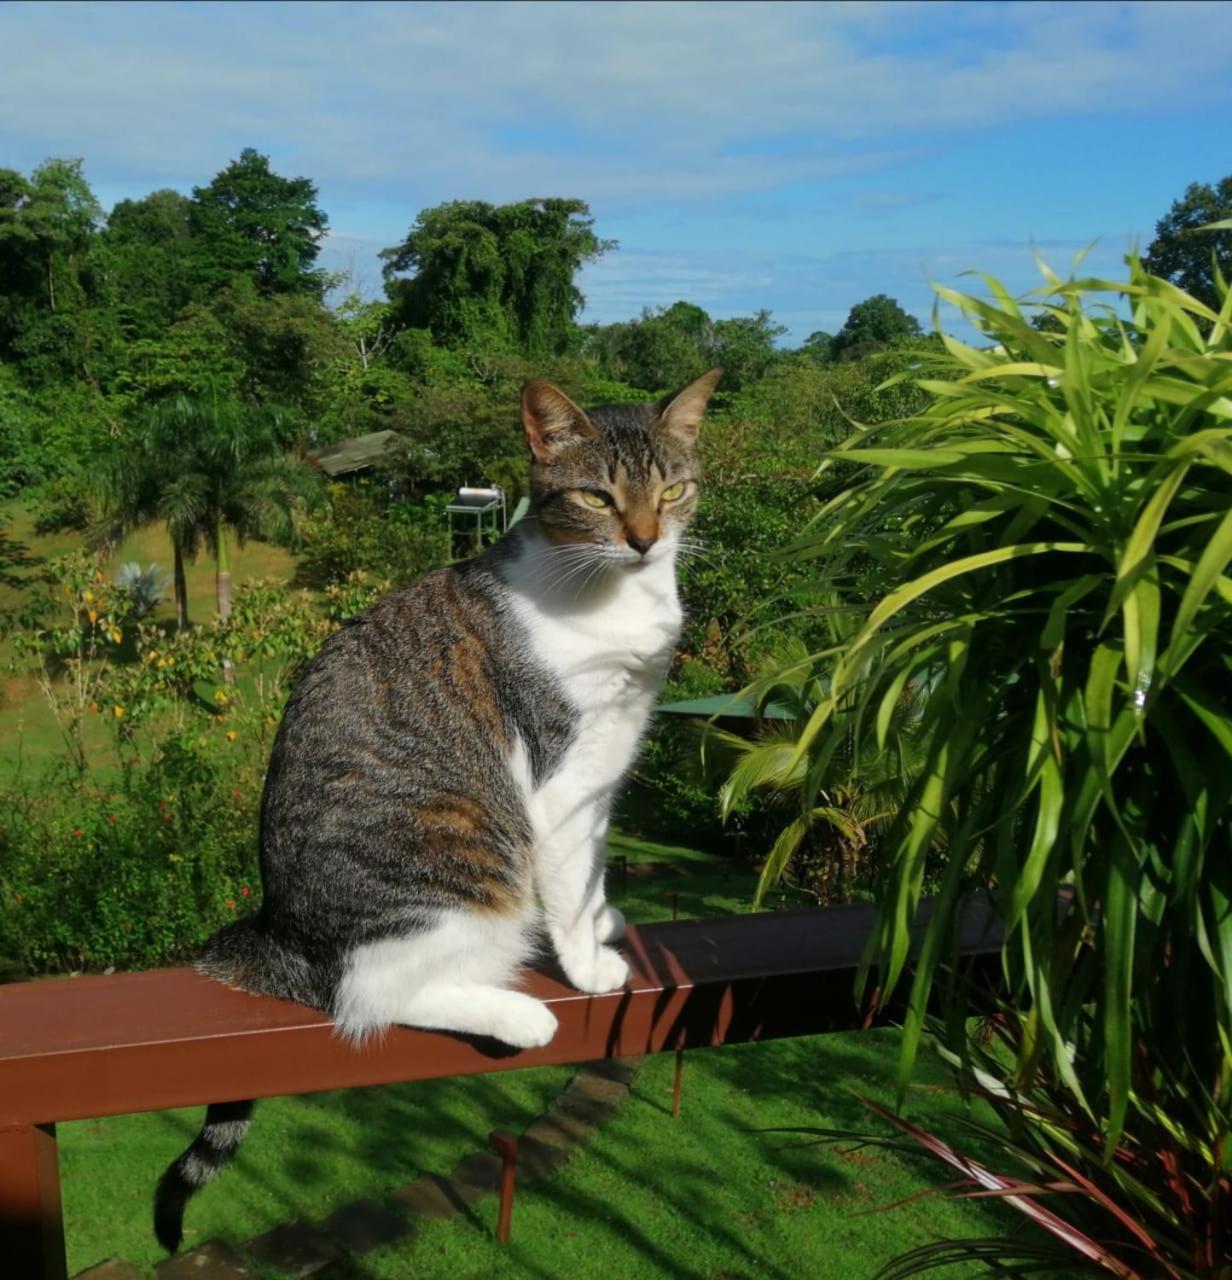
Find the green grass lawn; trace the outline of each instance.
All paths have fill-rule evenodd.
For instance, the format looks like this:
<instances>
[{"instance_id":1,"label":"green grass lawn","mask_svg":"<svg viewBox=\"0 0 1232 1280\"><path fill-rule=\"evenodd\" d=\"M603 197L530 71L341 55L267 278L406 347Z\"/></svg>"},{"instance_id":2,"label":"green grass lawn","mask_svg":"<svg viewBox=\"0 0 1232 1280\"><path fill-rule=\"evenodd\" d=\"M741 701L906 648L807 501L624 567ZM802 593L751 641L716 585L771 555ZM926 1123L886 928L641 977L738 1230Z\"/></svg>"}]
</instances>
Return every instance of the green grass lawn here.
<instances>
[{"instance_id":1,"label":"green grass lawn","mask_svg":"<svg viewBox=\"0 0 1232 1280\"><path fill-rule=\"evenodd\" d=\"M669 1054L647 1060L628 1100L562 1172L518 1191L511 1248L494 1243L495 1200L483 1200L468 1219L425 1223L411 1243L391 1246L363 1258L354 1275L380 1280L420 1277L481 1280L491 1277L548 1278L673 1277L688 1280L865 1280L897 1253L942 1235L993 1235L1004 1225L1004 1216L985 1204L947 1202L933 1196L884 1214L875 1211L945 1179L923 1163L874 1149L804 1146L799 1136L764 1132L776 1126L861 1127L871 1123L852 1089L889 1099L898 1034L882 1030L693 1052L686 1059L683 1109L678 1121L669 1115L674 1061ZM914 1111L943 1129L959 1105L949 1094L929 1093Z\"/></svg>"},{"instance_id":2,"label":"green grass lawn","mask_svg":"<svg viewBox=\"0 0 1232 1280\"><path fill-rule=\"evenodd\" d=\"M359 1277L604 1277L669 1276L732 1280L736 1277L866 1277L897 1252L942 1234L993 1235L1002 1219L987 1206L928 1198L882 1215L874 1211L946 1179L934 1167L890 1152L801 1145L800 1137L762 1132L778 1126L867 1127L874 1124L851 1091L890 1100L898 1033L879 1030L693 1052L686 1057L683 1115L671 1118L672 1056L650 1058L615 1116L550 1180L519 1189L513 1249L506 1251L492 1241L495 1202L484 1201L465 1219L420 1223L414 1238L365 1257ZM244 1151L226 1174L199 1195L188 1211L186 1246L216 1237L235 1243L285 1221L318 1220L358 1195L380 1196L426 1172L447 1173L460 1156L481 1149L491 1128L521 1129L557 1095L571 1072L565 1067L262 1102ZM61 1125L60 1143L70 1274L113 1255L150 1268L161 1255L150 1234L149 1203L156 1176L195 1133L201 1112L194 1109ZM944 1131L961 1104L935 1087L914 1099L912 1115ZM936 1087L942 1077L935 1065L926 1063L922 1080Z\"/></svg>"},{"instance_id":3,"label":"green grass lawn","mask_svg":"<svg viewBox=\"0 0 1232 1280\"><path fill-rule=\"evenodd\" d=\"M64 744L59 727L30 672L13 668L13 648L0 637L0 738L7 744L0 767L0 786L19 775L39 776L64 759ZM0 503L0 613L18 608L30 598L30 580L48 560L81 546L81 535L73 531L37 534L32 513L18 502ZM232 548L233 585L265 577L288 582L294 575L295 559L283 548L251 541L242 548ZM169 576L172 565L171 548L164 530L157 525L138 530L123 541L106 568L112 574L127 561L158 564ZM190 617L201 623L214 617L215 583L213 563L207 554L186 566ZM93 762L104 772L115 767L108 727L102 719L91 717L85 724L86 743ZM174 622L174 602L165 600L150 616L155 621Z\"/></svg>"}]
</instances>

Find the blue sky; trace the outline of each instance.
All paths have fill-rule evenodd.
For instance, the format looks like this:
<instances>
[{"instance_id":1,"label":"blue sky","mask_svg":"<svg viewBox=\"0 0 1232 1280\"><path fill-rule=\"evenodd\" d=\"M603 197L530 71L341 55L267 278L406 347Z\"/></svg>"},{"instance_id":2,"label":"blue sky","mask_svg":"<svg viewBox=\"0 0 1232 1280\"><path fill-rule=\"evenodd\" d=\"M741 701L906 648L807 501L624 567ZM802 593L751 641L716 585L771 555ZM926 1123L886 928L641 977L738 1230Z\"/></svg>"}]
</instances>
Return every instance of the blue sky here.
<instances>
[{"instance_id":1,"label":"blue sky","mask_svg":"<svg viewBox=\"0 0 1232 1280\"><path fill-rule=\"evenodd\" d=\"M1061 271L1084 244L1098 240L1087 267L1114 273L1131 241L1149 242L1155 222L1189 182L1232 173L1232 5L1217 3L801 3L133 4L0 4L0 164L28 170L48 155L80 156L103 205L168 185L184 191L204 182L248 144L270 154L278 171L314 178L332 227L322 260L373 293L381 285L375 251L402 238L418 210L448 199L572 195L590 202L598 232L621 247L585 271L586 318L606 322L685 297L720 317L769 308L797 342L816 329L837 330L854 301L886 291L927 322L933 281L952 283L962 270L991 271L1019 291L1035 286L1032 244Z\"/></svg>"}]
</instances>

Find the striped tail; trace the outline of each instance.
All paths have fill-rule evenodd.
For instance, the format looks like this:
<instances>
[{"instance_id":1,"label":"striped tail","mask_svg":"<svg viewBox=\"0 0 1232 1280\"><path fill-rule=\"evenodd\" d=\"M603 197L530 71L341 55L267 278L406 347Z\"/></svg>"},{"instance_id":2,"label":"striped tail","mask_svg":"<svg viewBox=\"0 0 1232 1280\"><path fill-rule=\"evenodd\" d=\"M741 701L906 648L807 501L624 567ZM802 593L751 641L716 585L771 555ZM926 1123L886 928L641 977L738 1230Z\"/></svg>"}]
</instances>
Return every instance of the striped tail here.
<instances>
[{"instance_id":1,"label":"striped tail","mask_svg":"<svg viewBox=\"0 0 1232 1280\"><path fill-rule=\"evenodd\" d=\"M168 1168L160 1180L155 1194L154 1211L154 1230L159 1243L170 1253L175 1253L182 1239L184 1210L188 1201L197 1190L212 1180L231 1161L248 1130L254 1104L252 1100L208 1105L203 1128L190 1146Z\"/></svg>"}]
</instances>

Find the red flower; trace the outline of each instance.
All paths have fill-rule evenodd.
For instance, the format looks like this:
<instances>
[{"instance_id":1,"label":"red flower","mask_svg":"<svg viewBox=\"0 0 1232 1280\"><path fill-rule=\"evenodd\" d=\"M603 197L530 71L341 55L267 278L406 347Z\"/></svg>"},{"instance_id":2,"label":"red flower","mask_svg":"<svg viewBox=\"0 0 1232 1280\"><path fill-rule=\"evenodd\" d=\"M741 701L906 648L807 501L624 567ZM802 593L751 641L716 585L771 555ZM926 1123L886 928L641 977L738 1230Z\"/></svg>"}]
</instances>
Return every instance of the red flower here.
<instances>
[{"instance_id":1,"label":"red flower","mask_svg":"<svg viewBox=\"0 0 1232 1280\"><path fill-rule=\"evenodd\" d=\"M243 886L240 891L243 897L248 897L250 894L250 888L247 886Z\"/></svg>"},{"instance_id":2,"label":"red flower","mask_svg":"<svg viewBox=\"0 0 1232 1280\"><path fill-rule=\"evenodd\" d=\"M114 825L117 820L116 814L112 813L108 817L109 823Z\"/></svg>"},{"instance_id":3,"label":"red flower","mask_svg":"<svg viewBox=\"0 0 1232 1280\"><path fill-rule=\"evenodd\" d=\"M236 901L233 899L228 899L225 904L229 910L236 910Z\"/></svg>"},{"instance_id":4,"label":"red flower","mask_svg":"<svg viewBox=\"0 0 1232 1280\"><path fill-rule=\"evenodd\" d=\"M242 791L238 788L233 788L231 794L233 800L238 801L242 798Z\"/></svg>"},{"instance_id":5,"label":"red flower","mask_svg":"<svg viewBox=\"0 0 1232 1280\"><path fill-rule=\"evenodd\" d=\"M74 829L73 834L75 838L83 838L84 833L82 828L79 827Z\"/></svg>"}]
</instances>

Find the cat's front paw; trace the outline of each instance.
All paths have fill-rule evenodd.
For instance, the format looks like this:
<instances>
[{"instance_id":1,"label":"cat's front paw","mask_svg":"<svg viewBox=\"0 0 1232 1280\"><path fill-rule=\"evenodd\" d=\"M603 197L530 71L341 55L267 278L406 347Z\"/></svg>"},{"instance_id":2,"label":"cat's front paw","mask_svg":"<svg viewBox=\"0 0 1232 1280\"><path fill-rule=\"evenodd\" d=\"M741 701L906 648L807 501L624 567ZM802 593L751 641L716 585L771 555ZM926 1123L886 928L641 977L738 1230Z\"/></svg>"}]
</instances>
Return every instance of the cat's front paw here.
<instances>
[{"instance_id":1,"label":"cat's front paw","mask_svg":"<svg viewBox=\"0 0 1232 1280\"><path fill-rule=\"evenodd\" d=\"M516 993L520 995L516 1005L511 1002L492 1022L489 1032L496 1038L517 1049L531 1049L546 1046L554 1038L558 1025L558 1019L542 1001Z\"/></svg>"},{"instance_id":2,"label":"cat's front paw","mask_svg":"<svg viewBox=\"0 0 1232 1280\"><path fill-rule=\"evenodd\" d=\"M586 949L585 953L561 954L562 965L569 980L578 990L593 994L599 994L619 989L627 982L630 970L626 961L616 950L608 946L599 946Z\"/></svg>"},{"instance_id":3,"label":"cat's front paw","mask_svg":"<svg viewBox=\"0 0 1232 1280\"><path fill-rule=\"evenodd\" d=\"M609 943L617 941L624 937L626 932L626 921L621 911L610 904L606 904L597 915L595 924L597 941L601 943Z\"/></svg>"}]
</instances>

